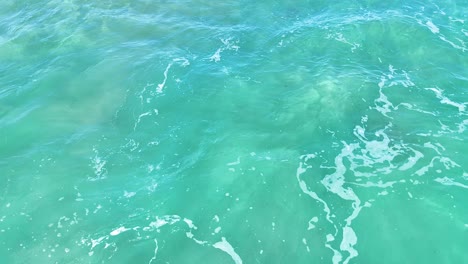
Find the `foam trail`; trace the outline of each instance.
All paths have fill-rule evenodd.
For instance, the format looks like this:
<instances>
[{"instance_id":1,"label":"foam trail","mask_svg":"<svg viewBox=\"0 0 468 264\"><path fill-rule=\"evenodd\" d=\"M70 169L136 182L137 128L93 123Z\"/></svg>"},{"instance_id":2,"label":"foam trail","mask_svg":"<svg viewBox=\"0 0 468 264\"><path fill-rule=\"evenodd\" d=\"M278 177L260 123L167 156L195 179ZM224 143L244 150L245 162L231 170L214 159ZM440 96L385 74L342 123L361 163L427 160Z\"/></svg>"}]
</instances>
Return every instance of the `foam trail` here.
<instances>
[{"instance_id":1,"label":"foam trail","mask_svg":"<svg viewBox=\"0 0 468 264\"><path fill-rule=\"evenodd\" d=\"M347 223L345 227L347 234L354 234L354 233L350 226L353 219L356 218L361 208L360 201L350 188L346 189L342 187L344 180L343 174L339 174L342 172L344 173L343 168L346 170L342 161L343 156L345 156L343 150L341 154L336 157L335 162L337 169L335 173L327 176L322 180L322 184L330 191L338 195L345 200L353 200L353 212L346 220ZM318 196L315 192L309 190L305 182L300 177L306 170L306 168L312 167L307 165L305 169L303 162L300 162L296 176L302 191L314 199L322 203L324 207L324 211L326 212L326 219L334 226L335 232L335 236L338 232L337 227L331 219L331 211L326 202L320 198ZM343 235L341 250L349 252L349 256L345 261L346 263L352 258L358 255L356 250L352 247L356 244L357 240L356 236L352 237ZM332 264L338 264L342 261L343 257L340 251L334 248L330 243L335 240L334 235L328 234L326 238L327 240L326 247L333 251ZM312 154L300 156L306 161L316 156ZM352 152L353 148L348 148L349 146L344 148ZM356 143L354 147L358 146Z\"/></svg>"},{"instance_id":2,"label":"foam trail","mask_svg":"<svg viewBox=\"0 0 468 264\"><path fill-rule=\"evenodd\" d=\"M154 253L153 257L149 260L148 264L151 264L154 260L155 262L156 258L158 250L158 244L157 239L154 239L155 245Z\"/></svg>"},{"instance_id":3,"label":"foam trail","mask_svg":"<svg viewBox=\"0 0 468 264\"><path fill-rule=\"evenodd\" d=\"M438 37L443 41L449 44L454 48L461 50L462 50L464 53L467 49L464 44L464 42L461 42L463 46L458 45L447 39L445 36L441 35Z\"/></svg>"},{"instance_id":4,"label":"foam trail","mask_svg":"<svg viewBox=\"0 0 468 264\"><path fill-rule=\"evenodd\" d=\"M455 186L463 188L468 189L468 185L467 185L460 183L456 182L452 179L447 177L442 177L444 178L437 178L433 181L435 181L444 185L451 186Z\"/></svg>"},{"instance_id":5,"label":"foam trail","mask_svg":"<svg viewBox=\"0 0 468 264\"><path fill-rule=\"evenodd\" d=\"M107 169L105 167L107 161L100 157L99 154L98 150L95 148L93 148L93 150L95 153L95 154L94 158L91 159L92 165L92 169L93 167L95 177L89 178L90 181L94 181L99 180L106 178L107 173Z\"/></svg>"},{"instance_id":6,"label":"foam trail","mask_svg":"<svg viewBox=\"0 0 468 264\"><path fill-rule=\"evenodd\" d=\"M428 170L434 166L434 161L438 159L439 159L439 157L435 157L431 160L430 164L427 165L421 168L415 172L414 173L413 175L423 176Z\"/></svg>"},{"instance_id":7,"label":"foam trail","mask_svg":"<svg viewBox=\"0 0 468 264\"><path fill-rule=\"evenodd\" d=\"M426 90L430 90L434 92L435 93L437 98L441 100L439 101L443 104L445 104L453 106L457 108L458 108L459 112L464 112L466 107L466 105L462 103L457 103L450 100L450 99L443 95L443 91L441 89L437 88L426 88Z\"/></svg>"},{"instance_id":8,"label":"foam trail","mask_svg":"<svg viewBox=\"0 0 468 264\"><path fill-rule=\"evenodd\" d=\"M238 51L239 47L240 46L233 44L239 42L237 41L232 42L232 38L227 38L225 39L221 39L221 42L225 45L222 47L217 49L215 53L209 58L211 60L209 61L219 62L221 59L221 53L226 50L233 50Z\"/></svg>"},{"instance_id":9,"label":"foam trail","mask_svg":"<svg viewBox=\"0 0 468 264\"><path fill-rule=\"evenodd\" d=\"M400 166L399 170L404 171L409 169L413 167L417 162L419 160L425 156L420 152L413 149L412 150L414 151L415 155L408 158L408 162Z\"/></svg>"},{"instance_id":10,"label":"foam trail","mask_svg":"<svg viewBox=\"0 0 468 264\"><path fill-rule=\"evenodd\" d=\"M332 247L329 243L335 240L334 236L330 234L329 233L326 237L327 239L327 243L325 244L325 248L326 247L333 251L332 263L334 264L338 264L341 262L342 258L342 254L337 250Z\"/></svg>"},{"instance_id":11,"label":"foam trail","mask_svg":"<svg viewBox=\"0 0 468 264\"><path fill-rule=\"evenodd\" d=\"M357 256L358 252L353 247L357 242L357 238L352 228L350 227L352 222L358 215L362 207L360 200L351 188L344 188L343 185L345 181L344 175L346 171L346 167L343 161L345 157L352 156L354 151L358 145L357 144L345 145L340 154L335 159L336 172L335 172L324 177L321 182L329 191L335 193L343 199L352 201L353 212L346 220L346 224L343 229L343 236L340 248L342 251L346 251L350 254L343 263L348 263L353 258Z\"/></svg>"},{"instance_id":12,"label":"foam trail","mask_svg":"<svg viewBox=\"0 0 468 264\"><path fill-rule=\"evenodd\" d=\"M376 107L375 109L385 116L388 117L387 113L391 112L395 107L393 105L388 99L386 95L384 94L382 90L385 83L385 78L382 78L378 85L379 87L379 98L378 98L374 100L375 106Z\"/></svg>"},{"instance_id":13,"label":"foam trail","mask_svg":"<svg viewBox=\"0 0 468 264\"><path fill-rule=\"evenodd\" d=\"M110 233L111 236L115 236L119 235L119 234L124 232L130 230L130 229L124 227L120 227L116 229L111 232Z\"/></svg>"},{"instance_id":14,"label":"foam trail","mask_svg":"<svg viewBox=\"0 0 468 264\"><path fill-rule=\"evenodd\" d=\"M172 61L177 62L179 62L181 66L185 67L190 65L190 64L189 60L183 57L179 57L181 58L176 58Z\"/></svg>"},{"instance_id":15,"label":"foam trail","mask_svg":"<svg viewBox=\"0 0 468 264\"><path fill-rule=\"evenodd\" d=\"M242 260L238 254L236 253L231 245L225 238L226 237L222 237L220 242L213 244L213 247L221 250L225 252L231 256L235 263L236 264L242 264Z\"/></svg>"},{"instance_id":16,"label":"foam trail","mask_svg":"<svg viewBox=\"0 0 468 264\"><path fill-rule=\"evenodd\" d=\"M149 111L144 113L143 113L139 115L137 120L134 125L134 131L135 131L137 127L140 122L142 117L148 116L152 114L153 113Z\"/></svg>"},{"instance_id":17,"label":"foam trail","mask_svg":"<svg viewBox=\"0 0 468 264\"><path fill-rule=\"evenodd\" d=\"M166 83L167 79L168 72L172 65L172 63L169 63L164 72L164 79L162 83L158 84L158 86L156 90L157 93L162 93L163 90Z\"/></svg>"},{"instance_id":18,"label":"foam trail","mask_svg":"<svg viewBox=\"0 0 468 264\"><path fill-rule=\"evenodd\" d=\"M220 47L210 58L210 62L211 61L219 62L221 58L220 54L222 50Z\"/></svg>"},{"instance_id":19,"label":"foam trail","mask_svg":"<svg viewBox=\"0 0 468 264\"><path fill-rule=\"evenodd\" d=\"M352 151L358 146L355 144L350 144L352 145L347 145L343 148L341 153L335 158L336 171L332 174L330 174L324 177L321 182L328 190L338 195L343 199L348 200L359 200L351 188L343 188L344 180L344 175L346 168L343 162L343 157L352 155Z\"/></svg>"},{"instance_id":20,"label":"foam trail","mask_svg":"<svg viewBox=\"0 0 468 264\"><path fill-rule=\"evenodd\" d=\"M354 231L351 227L347 226L346 225L343 229L343 238L340 246L340 250L349 252L350 255L343 261L343 264L347 264L351 259L357 256L358 256L358 252L353 247L357 242L357 237Z\"/></svg>"},{"instance_id":21,"label":"foam trail","mask_svg":"<svg viewBox=\"0 0 468 264\"><path fill-rule=\"evenodd\" d=\"M309 190L306 184L300 177L300 175L304 173L307 169L303 168L303 164L301 161L298 168L297 167L296 177L299 183L300 189L301 187L302 192L308 195L315 200L319 201L323 206L326 214L326 217L327 221L333 224L333 222L331 219L331 211L326 202L322 199L314 192Z\"/></svg>"},{"instance_id":22,"label":"foam trail","mask_svg":"<svg viewBox=\"0 0 468 264\"><path fill-rule=\"evenodd\" d=\"M431 32L435 34L439 33L439 28L435 25L431 22L433 21L427 21L426 23L427 27L431 30Z\"/></svg>"}]
</instances>

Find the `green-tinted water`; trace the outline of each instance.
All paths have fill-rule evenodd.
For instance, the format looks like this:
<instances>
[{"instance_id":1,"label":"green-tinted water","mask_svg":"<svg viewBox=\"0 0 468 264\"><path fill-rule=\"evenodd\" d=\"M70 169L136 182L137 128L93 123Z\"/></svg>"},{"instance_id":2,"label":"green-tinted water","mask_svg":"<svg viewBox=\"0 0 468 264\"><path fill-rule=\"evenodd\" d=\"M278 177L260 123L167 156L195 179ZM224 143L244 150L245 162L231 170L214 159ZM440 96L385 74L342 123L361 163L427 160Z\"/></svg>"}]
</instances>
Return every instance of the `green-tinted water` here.
<instances>
[{"instance_id":1,"label":"green-tinted water","mask_svg":"<svg viewBox=\"0 0 468 264\"><path fill-rule=\"evenodd\" d=\"M0 7L0 263L434 263L468 263L467 155L468 89L468 3L464 1L426 2L400 1L390 4L385 1L179 1L120 0L116 1L57 0L25 1L1 1Z\"/></svg>"}]
</instances>

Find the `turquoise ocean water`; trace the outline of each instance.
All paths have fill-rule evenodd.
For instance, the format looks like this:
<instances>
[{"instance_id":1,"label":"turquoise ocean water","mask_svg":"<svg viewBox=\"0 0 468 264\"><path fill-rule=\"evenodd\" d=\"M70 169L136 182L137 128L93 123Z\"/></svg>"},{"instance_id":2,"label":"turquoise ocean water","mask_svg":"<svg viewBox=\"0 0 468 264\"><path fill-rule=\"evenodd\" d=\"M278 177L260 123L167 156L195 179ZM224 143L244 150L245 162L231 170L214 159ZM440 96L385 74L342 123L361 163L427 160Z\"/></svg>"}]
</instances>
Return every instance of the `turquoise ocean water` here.
<instances>
[{"instance_id":1,"label":"turquoise ocean water","mask_svg":"<svg viewBox=\"0 0 468 264\"><path fill-rule=\"evenodd\" d=\"M0 263L359 263L468 263L468 69L468 1L441 1L267 1L36 0L4 0L0 2Z\"/></svg>"}]
</instances>

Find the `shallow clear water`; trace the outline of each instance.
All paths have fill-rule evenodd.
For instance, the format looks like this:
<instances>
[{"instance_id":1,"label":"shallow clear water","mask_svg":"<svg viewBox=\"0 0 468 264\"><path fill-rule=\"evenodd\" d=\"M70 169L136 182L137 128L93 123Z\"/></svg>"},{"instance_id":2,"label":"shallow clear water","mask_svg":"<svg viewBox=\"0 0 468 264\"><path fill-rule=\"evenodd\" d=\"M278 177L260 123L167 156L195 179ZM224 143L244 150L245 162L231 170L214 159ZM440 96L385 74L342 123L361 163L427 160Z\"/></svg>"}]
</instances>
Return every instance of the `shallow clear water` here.
<instances>
[{"instance_id":1,"label":"shallow clear water","mask_svg":"<svg viewBox=\"0 0 468 264\"><path fill-rule=\"evenodd\" d=\"M468 108L468 3L464 1L394 1L259 1L95 1L77 0L1 1L0 9L0 263L468 263L468 168Z\"/></svg>"}]
</instances>

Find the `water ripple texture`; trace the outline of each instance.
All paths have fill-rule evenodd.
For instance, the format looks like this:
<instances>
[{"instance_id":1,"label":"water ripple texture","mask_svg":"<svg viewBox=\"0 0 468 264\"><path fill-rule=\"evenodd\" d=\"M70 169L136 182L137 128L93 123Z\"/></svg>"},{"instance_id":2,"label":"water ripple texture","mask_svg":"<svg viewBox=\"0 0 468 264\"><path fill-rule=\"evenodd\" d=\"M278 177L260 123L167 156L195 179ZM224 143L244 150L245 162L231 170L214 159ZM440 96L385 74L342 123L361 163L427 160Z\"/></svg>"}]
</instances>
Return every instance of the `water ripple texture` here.
<instances>
[{"instance_id":1,"label":"water ripple texture","mask_svg":"<svg viewBox=\"0 0 468 264\"><path fill-rule=\"evenodd\" d=\"M468 263L468 210L464 203L468 197L468 55L468 1L244 1L173 1L3 0L0 9L0 263L334 263Z\"/></svg>"}]
</instances>

